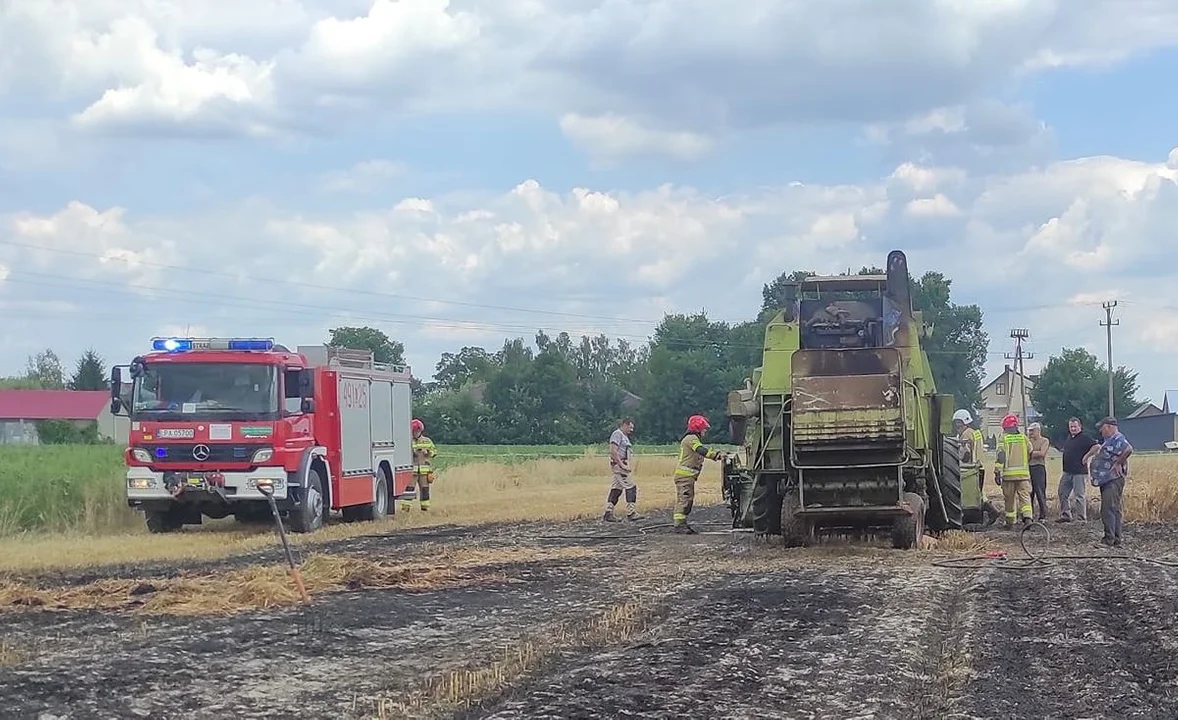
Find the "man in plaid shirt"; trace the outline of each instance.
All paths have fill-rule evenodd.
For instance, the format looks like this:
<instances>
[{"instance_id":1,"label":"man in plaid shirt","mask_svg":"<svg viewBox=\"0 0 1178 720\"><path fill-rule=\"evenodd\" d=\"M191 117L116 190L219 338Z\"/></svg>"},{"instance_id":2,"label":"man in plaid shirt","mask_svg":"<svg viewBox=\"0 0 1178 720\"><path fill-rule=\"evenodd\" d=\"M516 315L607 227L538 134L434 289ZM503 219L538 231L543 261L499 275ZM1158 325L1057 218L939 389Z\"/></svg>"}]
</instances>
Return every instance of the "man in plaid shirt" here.
<instances>
[{"instance_id":1,"label":"man in plaid shirt","mask_svg":"<svg viewBox=\"0 0 1178 720\"><path fill-rule=\"evenodd\" d=\"M1116 418L1106 417L1098 423L1097 428L1104 441L1099 445L1094 445L1085 456L1085 461L1088 465L1092 484L1101 491L1101 512L1104 534L1097 547L1120 547L1122 543L1122 533L1123 519L1122 515L1123 495L1128 469L1127 459L1133 452L1132 446L1121 432Z\"/></svg>"}]
</instances>

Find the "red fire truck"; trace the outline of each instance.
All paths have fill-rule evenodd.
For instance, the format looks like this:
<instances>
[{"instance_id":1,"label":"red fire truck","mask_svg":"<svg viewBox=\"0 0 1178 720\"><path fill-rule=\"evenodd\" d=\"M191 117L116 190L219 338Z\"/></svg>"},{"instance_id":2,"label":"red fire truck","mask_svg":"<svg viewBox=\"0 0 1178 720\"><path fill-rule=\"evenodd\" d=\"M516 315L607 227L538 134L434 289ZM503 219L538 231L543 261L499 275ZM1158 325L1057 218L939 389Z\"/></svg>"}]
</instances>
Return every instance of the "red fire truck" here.
<instances>
[{"instance_id":1,"label":"red fire truck","mask_svg":"<svg viewBox=\"0 0 1178 720\"><path fill-rule=\"evenodd\" d=\"M295 352L266 338L154 338L150 352L112 369L112 413L130 416L131 428L125 455L127 504L144 512L150 532L171 532L209 517L218 519L233 515L240 521L260 521L270 514L267 498L256 486L271 484L274 498L292 530L306 534L324 526L331 510L340 510L345 521L378 519L395 512L397 490L409 487L412 473L410 369L375 362L372 351L300 345ZM123 382L124 368L131 378Z\"/></svg>"}]
</instances>

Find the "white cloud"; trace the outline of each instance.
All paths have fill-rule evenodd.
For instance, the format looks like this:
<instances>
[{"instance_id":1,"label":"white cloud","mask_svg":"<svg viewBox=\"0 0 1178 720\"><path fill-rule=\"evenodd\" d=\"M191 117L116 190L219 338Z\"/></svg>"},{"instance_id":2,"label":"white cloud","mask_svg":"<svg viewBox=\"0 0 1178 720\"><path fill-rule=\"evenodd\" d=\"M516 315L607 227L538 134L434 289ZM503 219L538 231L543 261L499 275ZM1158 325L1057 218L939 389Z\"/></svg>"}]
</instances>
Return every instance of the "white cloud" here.
<instances>
[{"instance_id":1,"label":"white cloud","mask_svg":"<svg viewBox=\"0 0 1178 720\"><path fill-rule=\"evenodd\" d=\"M943 194L937 193L933 197L916 199L909 202L905 207L905 214L916 218L949 217L960 215L961 211L952 201Z\"/></svg>"},{"instance_id":2,"label":"white cloud","mask_svg":"<svg viewBox=\"0 0 1178 720\"><path fill-rule=\"evenodd\" d=\"M1154 350L1162 352L1169 355L1178 354L1178 320L1167 315L1155 318L1136 333L1138 338ZM1114 365L1121 364L1114 358Z\"/></svg>"},{"instance_id":3,"label":"white cloud","mask_svg":"<svg viewBox=\"0 0 1178 720\"><path fill-rule=\"evenodd\" d=\"M1156 321L1156 307L1178 304L1177 274L1158 263L1178 214L1178 185L1166 164L1103 158L1093 161L1071 161L958 189L957 214L940 216L936 244L913 244L904 211L911 187L895 182L904 169L865 186L819 186L796 183L717 198L689 188L668 185L637 192L608 192L579 188L561 194L530 179L497 196L469 199L409 197L347 215L308 214L253 204L206 215L167 219L75 203L49 215L22 213L9 220L9 234L24 243L84 253L72 256L17 247L4 260L16 281L52 266L67 287L75 277L92 279L61 299L82 304L79 319L99 307L87 294L102 281L113 298L104 312L126 312L123 322L103 325L98 343L130 342L152 327L192 324L213 332L279 334L296 344L319 341L309 335L344 319L381 326L406 342L416 367L432 367L437 355L455 344L531 335L536 329L603 330L637 341L648 335L664 311L706 309L714 316L732 320L751 317L759 306L761 285L788 268L829 272L882 263L891 248L907 249L914 273L936 268L952 278L958 302L981 302L992 335L993 366L1000 367L1009 327L1028 327L1040 361L1063 345L1101 344L1099 301L1116 296L1123 330L1149 344L1118 349L1118 359L1142 369L1145 382L1163 383L1168 369L1150 354L1168 343L1168 325ZM216 270L221 275L179 274L160 266L112 264L119 250L168 266L185 264L174 251L192 248L187 267ZM135 303L126 274L160 285L182 283L149 306ZM1045 244L1043 227L1072 227L1072 247ZM1097 253L1101 247L1116 247L1115 257L1102 263L1077 262L1068 252ZM1152 277L1148 301L1139 303L1119 289L1143 283ZM1067 215L1076 206L1088 207L1082 232ZM10 299L28 299L25 285L7 282ZM184 237L166 230L185 227Z\"/></svg>"},{"instance_id":4,"label":"white cloud","mask_svg":"<svg viewBox=\"0 0 1178 720\"><path fill-rule=\"evenodd\" d=\"M891 178L906 185L918 193L926 193L938 190L947 184L959 184L965 180L966 174L964 170L957 168L929 167L910 162L904 162L892 173Z\"/></svg>"},{"instance_id":5,"label":"white cloud","mask_svg":"<svg viewBox=\"0 0 1178 720\"><path fill-rule=\"evenodd\" d=\"M193 132L277 133L317 123L328 110L374 108L412 113L496 108L545 113L580 123L573 135L598 137L609 118L650 117L642 126L675 128L675 134L660 141L670 154L697 156L718 132L790 122L900 123L907 134L954 133L985 126L1002 133L1026 134L1023 121L998 104L979 102L986 89L1018 72L1064 64L1106 63L1141 50L1178 44L1178 7L1146 0L1100 0L1080 5L1023 0L990 4L926 2L882 6L862 0L833 15L821 5L757 0L741 13L701 0L666 2L553 3L528 0L486 4L443 0L265 0L255 3L173 0L9 0L0 11L0 85L81 104L76 118L90 128L159 126Z\"/></svg>"},{"instance_id":6,"label":"white cloud","mask_svg":"<svg viewBox=\"0 0 1178 720\"><path fill-rule=\"evenodd\" d=\"M698 160L712 151L714 144L711 139L701 134L683 131L664 131L648 129L633 119L611 114L588 118L571 112L560 119L560 129L574 144L604 165L615 164L618 160L636 156L662 156L681 161L691 161Z\"/></svg>"},{"instance_id":7,"label":"white cloud","mask_svg":"<svg viewBox=\"0 0 1178 720\"><path fill-rule=\"evenodd\" d=\"M131 230L124 221L125 209L117 206L101 211L77 201L73 201L59 211L47 216L25 213L15 214L7 220L8 230L14 244L28 261L42 272L68 270L70 275L85 279L100 277L120 276L131 283L131 288L140 283L149 283L160 277L159 266L165 260L174 265L183 262L183 256L174 240L157 233L157 229L147 225Z\"/></svg>"},{"instance_id":8,"label":"white cloud","mask_svg":"<svg viewBox=\"0 0 1178 720\"><path fill-rule=\"evenodd\" d=\"M403 178L408 174L408 168L404 163L381 159L358 162L347 170L327 173L322 180L322 188L329 192L365 193L375 191L386 185L391 181Z\"/></svg>"}]
</instances>

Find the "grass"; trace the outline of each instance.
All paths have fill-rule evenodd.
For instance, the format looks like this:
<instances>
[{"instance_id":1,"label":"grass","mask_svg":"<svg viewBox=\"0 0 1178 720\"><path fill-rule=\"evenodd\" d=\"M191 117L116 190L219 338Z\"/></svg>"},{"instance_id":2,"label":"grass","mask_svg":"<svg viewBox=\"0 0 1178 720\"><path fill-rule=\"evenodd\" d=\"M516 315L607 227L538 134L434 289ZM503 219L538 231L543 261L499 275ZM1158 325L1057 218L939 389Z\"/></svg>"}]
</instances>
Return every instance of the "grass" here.
<instances>
[{"instance_id":1,"label":"grass","mask_svg":"<svg viewBox=\"0 0 1178 720\"><path fill-rule=\"evenodd\" d=\"M105 579L83 584L44 588L18 581L0 581L0 611L16 611L31 607L78 610L126 611L146 615L222 616L294 605L302 601L286 568L270 566L249 566L215 573L189 573L174 579L159 579L148 582L132 579ZM309 555L300 570L309 595L361 589L394 588L409 590L439 590L509 580L502 572L490 569L504 564L578 558L592 554L588 549L574 547L548 550L527 548L484 550L475 548L447 549L429 554L429 559L389 562L318 553Z\"/></svg>"},{"instance_id":2,"label":"grass","mask_svg":"<svg viewBox=\"0 0 1178 720\"><path fill-rule=\"evenodd\" d=\"M433 486L433 503L429 513L397 511L396 516L379 523L333 524L311 536L292 535L294 545L305 548L358 535L440 525L537 520L561 521L598 515L609 487L609 463L604 456L584 454L574 459L536 459L507 464L476 459L440 470ZM134 523L93 530L86 526L58 532L27 532L0 537L0 571L22 572L156 561L217 559L274 546L274 533L269 528L244 528L231 519L210 522L175 534L149 536L142 528L142 517L124 508ZM639 506L644 510L670 507L674 501L674 488L670 479L676 458L659 456L638 457L634 470L639 487ZM716 463L707 464L698 489L699 503L720 501L720 479Z\"/></svg>"},{"instance_id":3,"label":"grass","mask_svg":"<svg viewBox=\"0 0 1178 720\"><path fill-rule=\"evenodd\" d=\"M1130 473L1125 489L1123 513L1125 522L1131 523L1178 522L1178 455L1164 454L1141 454L1130 459ZM1057 494L1059 478L1062 472L1061 460L1057 458L1047 460L1048 473L1047 490L1049 518L1058 516L1059 507ZM1088 518L1099 518L1100 490L1088 484L1086 488L1086 498L1089 505ZM987 463L986 491L989 496L1001 503L1002 492L993 485L992 458Z\"/></svg>"},{"instance_id":4,"label":"grass","mask_svg":"<svg viewBox=\"0 0 1178 720\"><path fill-rule=\"evenodd\" d=\"M272 530L240 526L231 519L209 522L174 535L147 536L141 516L126 507L123 497L123 464L118 449L98 446L54 446L46 447L0 447L0 571L27 571L155 561L216 559L257 550L274 544ZM608 489L609 475L604 446L442 446L433 506L427 515L415 510L378 523L334 524L317 534L293 537L296 546L305 547L373 532L440 525L538 520L561 521L597 515ZM1134 459L1124 501L1127 522L1178 521L1178 456L1143 455ZM669 508L674 500L671 447L649 446L640 448L636 464L641 509ZM708 462L697 491L700 506L721 500L717 465ZM1054 495L1060 470L1058 459L1049 462L1048 496L1053 514L1058 506ZM969 547L969 537L954 537L941 544L940 549ZM1089 503L1098 503L1099 492L1089 487ZM996 491L989 478L986 486L992 495Z\"/></svg>"},{"instance_id":5,"label":"grass","mask_svg":"<svg viewBox=\"0 0 1178 720\"><path fill-rule=\"evenodd\" d=\"M33 531L57 533L70 532L88 534L116 533L142 527L142 517L126 507L124 492L125 469L121 448L114 446L0 446L0 537ZM498 465L519 465L546 458L561 459L597 458L608 454L607 446L456 446L441 446L437 466L440 471L466 465L492 462ZM675 448L667 446L636 446L635 453L651 457L673 453Z\"/></svg>"}]
</instances>

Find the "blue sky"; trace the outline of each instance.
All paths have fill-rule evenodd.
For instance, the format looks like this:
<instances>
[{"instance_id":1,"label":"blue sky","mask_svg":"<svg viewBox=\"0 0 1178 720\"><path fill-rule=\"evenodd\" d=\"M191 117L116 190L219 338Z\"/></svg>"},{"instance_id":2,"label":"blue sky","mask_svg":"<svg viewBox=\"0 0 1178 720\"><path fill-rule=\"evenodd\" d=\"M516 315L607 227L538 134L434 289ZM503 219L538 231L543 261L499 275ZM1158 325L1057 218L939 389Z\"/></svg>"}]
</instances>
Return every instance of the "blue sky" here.
<instances>
[{"instance_id":1,"label":"blue sky","mask_svg":"<svg viewBox=\"0 0 1178 720\"><path fill-rule=\"evenodd\" d=\"M373 323L405 342L417 374L429 376L441 351L563 329L643 339L665 311L702 309L730 321L755 313L762 283L797 267L827 271L880 263L893 246L907 250L913 270L939 269L954 279L955 300L981 304L992 336L990 372L1001 369L1010 326L1028 327L1037 364L1062 346L1084 345L1103 358L1100 300L1118 298L1117 357L1140 371L1144 395L1178 387L1172 357L1178 350L1178 295L1167 260L1175 244L1178 99L1164 91L1178 66L1178 9L1141 1L958 3L906 0L884 5L858 0L806 4L755 0L741 17L703 0L472 3L442 0L270 0L244 10L228 0L109 0L103 2L11 0L0 11L0 313L0 373L19 373L27 355L50 344L69 363L87 346L123 362L160 332L263 333L293 344L320 343L331 325Z\"/></svg>"}]
</instances>

